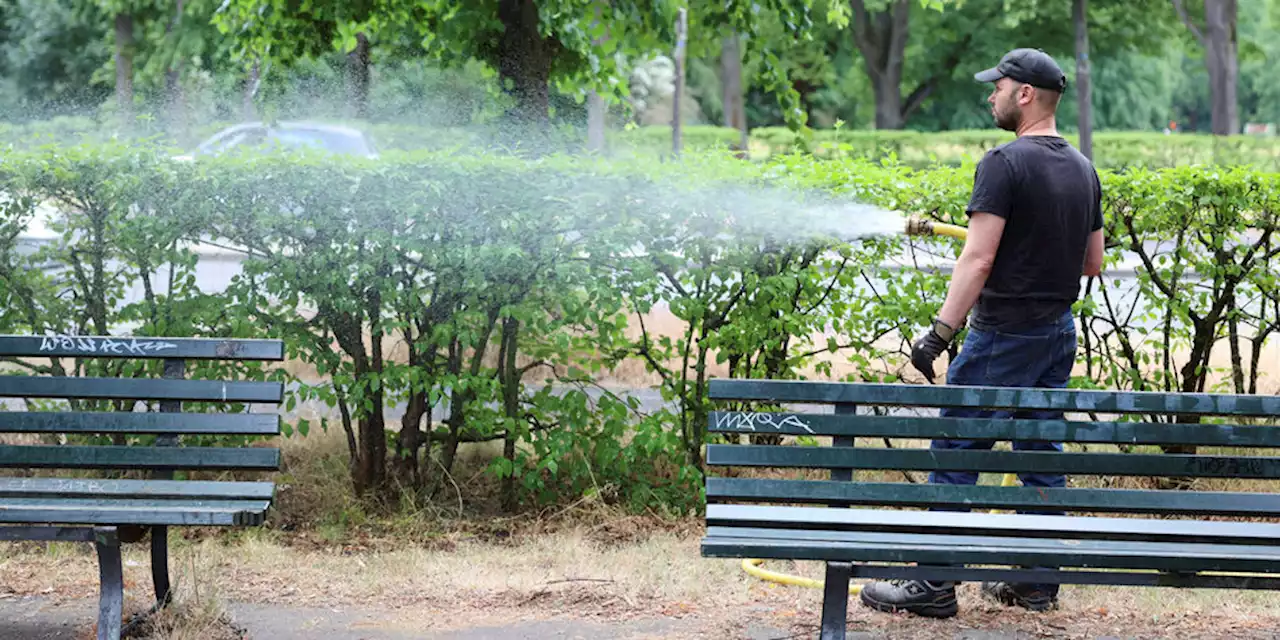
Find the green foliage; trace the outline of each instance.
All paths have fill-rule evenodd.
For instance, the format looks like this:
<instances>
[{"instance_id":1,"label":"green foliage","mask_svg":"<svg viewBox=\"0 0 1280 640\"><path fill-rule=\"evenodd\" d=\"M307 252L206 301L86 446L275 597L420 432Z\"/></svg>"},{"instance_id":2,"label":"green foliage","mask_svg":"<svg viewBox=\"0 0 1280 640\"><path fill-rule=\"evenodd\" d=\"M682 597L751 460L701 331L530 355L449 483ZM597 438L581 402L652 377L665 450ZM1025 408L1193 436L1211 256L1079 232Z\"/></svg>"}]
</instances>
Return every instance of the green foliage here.
<instances>
[{"instance_id":1,"label":"green foliage","mask_svg":"<svg viewBox=\"0 0 1280 640\"><path fill-rule=\"evenodd\" d=\"M333 421L348 435L353 483L374 499L452 500L459 448L469 442L501 441L503 452L488 465L508 509L595 497L643 511L658 505L679 513L698 508L709 379L716 376L899 381L914 379L905 360L910 341L942 304L948 279L928 261L957 257L961 244L951 238L847 237L861 210L837 208L834 220L811 215L856 201L963 225L974 165L923 169L851 156L826 161L809 154L776 155L757 166L720 151L688 151L680 160L658 163L646 158L547 155L535 160L472 151L390 152L379 162L300 155L227 156L190 163L171 161L164 150L134 143L14 151L0 165L7 198L0 210L0 332L284 338L297 378L278 368L196 365L192 374L290 381L287 410L311 400L335 409L316 425L297 422L299 436ZM1142 168L1103 172L1110 275L1092 280L1077 310L1083 330L1078 387L1260 390L1267 383L1260 356L1280 324L1280 293L1270 269L1280 188L1274 174L1210 167ZM241 256L242 272L226 287L197 286L196 266L214 246ZM647 407L618 385L638 367L651 373L664 404ZM71 375L159 375L154 367L116 367L77 362ZM50 241L33 249L18 238L36 214L53 220ZM60 362L26 364L42 373L59 373ZM396 424L383 417L394 407L405 416ZM1229 357L1207 359L1217 344ZM966 144L986 144L976 132Z\"/></svg>"},{"instance_id":2,"label":"green foliage","mask_svg":"<svg viewBox=\"0 0 1280 640\"><path fill-rule=\"evenodd\" d=\"M1280 151L1269 137L1247 136L1213 136L1198 134L1168 135L1157 133L1103 131L1094 134L1094 161L1097 166L1114 169L1133 167L1169 167L1193 164L1230 166L1244 165L1266 170L1280 169ZM814 132L810 149L821 157L855 157L875 160L888 158L919 167L941 164L955 166L978 159L990 148L1014 140L1013 134L995 129L929 133L916 131L827 130ZM752 138L761 142L773 154L787 154L796 146L794 133L782 127L753 129ZM1078 138L1073 134L1065 135L1075 145Z\"/></svg>"}]
</instances>

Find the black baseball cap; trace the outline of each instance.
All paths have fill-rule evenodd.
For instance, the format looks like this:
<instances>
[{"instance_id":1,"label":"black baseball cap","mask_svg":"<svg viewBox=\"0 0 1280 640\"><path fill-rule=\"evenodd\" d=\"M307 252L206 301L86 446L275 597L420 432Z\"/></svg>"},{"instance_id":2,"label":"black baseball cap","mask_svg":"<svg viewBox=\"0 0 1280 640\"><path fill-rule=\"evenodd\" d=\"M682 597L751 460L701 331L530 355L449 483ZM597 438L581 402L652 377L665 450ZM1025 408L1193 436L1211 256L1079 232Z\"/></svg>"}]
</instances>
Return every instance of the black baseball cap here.
<instances>
[{"instance_id":1,"label":"black baseball cap","mask_svg":"<svg viewBox=\"0 0 1280 640\"><path fill-rule=\"evenodd\" d=\"M1067 83L1065 74L1052 57L1040 50L1028 48L1019 48L1008 52L995 67L978 72L974 77L979 82L995 82L1004 76L1026 84L1058 92L1064 91Z\"/></svg>"}]
</instances>

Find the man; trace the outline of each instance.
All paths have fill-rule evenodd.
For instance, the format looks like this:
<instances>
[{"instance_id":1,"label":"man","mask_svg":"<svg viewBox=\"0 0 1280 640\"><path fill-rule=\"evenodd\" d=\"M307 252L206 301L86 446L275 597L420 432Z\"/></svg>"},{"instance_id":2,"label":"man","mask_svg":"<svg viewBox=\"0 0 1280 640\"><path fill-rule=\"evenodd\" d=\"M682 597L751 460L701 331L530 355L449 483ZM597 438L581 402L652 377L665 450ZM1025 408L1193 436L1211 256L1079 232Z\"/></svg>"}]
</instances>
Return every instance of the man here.
<instances>
[{"instance_id":1,"label":"man","mask_svg":"<svg viewBox=\"0 0 1280 640\"><path fill-rule=\"evenodd\" d=\"M974 187L967 209L969 224L966 242L954 268L948 294L931 329L912 346L912 364L933 382L935 362L974 311L962 349L947 371L947 384L1019 387L1065 387L1073 368L1077 342L1071 306L1078 299L1081 275L1100 276L1103 254L1101 186L1092 164L1056 132L1055 111L1067 83L1064 73L1049 55L1034 49L1015 49L1004 56L996 67L975 74L976 80L995 84L988 99L996 125L1017 135L1015 140L990 150L976 167ZM958 610L954 583L897 580L866 585L860 595L865 605L884 611L906 611L933 617L952 617ZM1058 584L1017 584L985 582L982 592L1002 603L1039 611L1056 605ZM930 483L975 484L979 475L972 472L933 472ZM1027 473L1020 476L1025 486L1064 487L1064 475ZM933 449L991 449L993 441L935 440ZM943 417L1010 417L1010 412L943 410ZM1061 450L1060 443L1014 442L1015 450ZM1017 417L1060 419L1061 412L1028 412Z\"/></svg>"}]
</instances>

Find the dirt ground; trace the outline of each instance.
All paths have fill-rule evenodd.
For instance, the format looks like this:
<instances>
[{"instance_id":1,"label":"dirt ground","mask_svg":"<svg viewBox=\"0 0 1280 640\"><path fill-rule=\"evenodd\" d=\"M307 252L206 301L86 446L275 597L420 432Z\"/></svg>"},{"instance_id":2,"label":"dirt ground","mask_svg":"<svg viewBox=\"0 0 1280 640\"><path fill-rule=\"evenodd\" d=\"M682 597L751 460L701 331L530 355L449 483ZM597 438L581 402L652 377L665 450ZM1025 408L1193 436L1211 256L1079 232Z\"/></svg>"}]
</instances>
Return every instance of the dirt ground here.
<instances>
[{"instance_id":1,"label":"dirt ground","mask_svg":"<svg viewBox=\"0 0 1280 640\"><path fill-rule=\"evenodd\" d=\"M176 613L160 616L143 637L221 640L248 638L289 639L323 637L337 640L419 638L790 638L815 637L821 602L819 590L766 583L744 573L737 561L700 558L696 523L676 530L644 530L626 522L568 528L553 533L490 538L461 533L444 535L430 544L407 547L386 543L330 545L301 536L286 540L266 531L188 541L174 537L173 567L178 585ZM851 598L849 625L853 638L960 638L992 640L1008 638L1275 638L1280 627L1280 593L1066 587L1061 609L1043 615L1009 609L981 600L974 583L962 585L960 616L943 622L868 611ZM0 638L91 638L97 589L97 563L88 545L31 543L0 547ZM135 612L147 609L150 584L146 544L135 544L126 551L126 606ZM818 563L772 562L769 568L821 578Z\"/></svg>"}]
</instances>

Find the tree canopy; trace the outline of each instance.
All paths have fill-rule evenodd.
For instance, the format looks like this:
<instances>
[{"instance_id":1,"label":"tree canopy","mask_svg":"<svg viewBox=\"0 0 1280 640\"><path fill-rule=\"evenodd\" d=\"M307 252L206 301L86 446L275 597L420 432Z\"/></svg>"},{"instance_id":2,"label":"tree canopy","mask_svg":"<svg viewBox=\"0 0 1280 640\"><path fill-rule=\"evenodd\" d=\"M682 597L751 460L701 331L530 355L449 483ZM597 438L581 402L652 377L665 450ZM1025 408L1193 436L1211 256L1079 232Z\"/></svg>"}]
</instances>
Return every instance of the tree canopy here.
<instances>
[{"instance_id":1,"label":"tree canopy","mask_svg":"<svg viewBox=\"0 0 1280 640\"><path fill-rule=\"evenodd\" d=\"M702 122L724 122L722 52L727 42L739 42L747 122L753 127L784 124L933 130L991 126L984 99L989 88L972 81L972 74L1016 46L1037 46L1054 55L1074 78L1071 0L479 0L463 3L440 0L181 0L70 0L58 3L0 0L0 80L7 89L2 106L16 119L123 105L182 102L190 118L236 119L255 103L272 113L306 108L363 118L384 117L388 101L403 115L411 99L387 92L413 90L420 99L447 100L443 92L503 94L507 119L537 126L581 119L587 95L600 95L618 119L633 116L629 80L635 68L672 51L677 10L688 10L689 33L686 81ZM1268 35L1276 22L1278 0L1236 0L1237 16L1220 13L1220 0L1091 0L1088 5L1095 124L1100 129L1159 128L1174 120L1183 128L1209 130L1217 107L1219 131L1280 117L1279 96L1266 71L1280 48ZM1219 62L1234 46L1238 56L1234 99L1223 90ZM1239 23L1226 49L1210 47L1210 25ZM1073 99L1064 100L1060 126L1073 127ZM419 83L425 68L432 68L433 93ZM1235 117L1214 101L1235 103Z\"/></svg>"}]
</instances>

